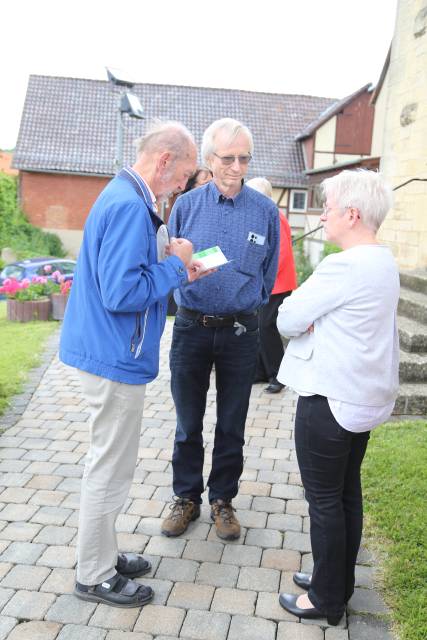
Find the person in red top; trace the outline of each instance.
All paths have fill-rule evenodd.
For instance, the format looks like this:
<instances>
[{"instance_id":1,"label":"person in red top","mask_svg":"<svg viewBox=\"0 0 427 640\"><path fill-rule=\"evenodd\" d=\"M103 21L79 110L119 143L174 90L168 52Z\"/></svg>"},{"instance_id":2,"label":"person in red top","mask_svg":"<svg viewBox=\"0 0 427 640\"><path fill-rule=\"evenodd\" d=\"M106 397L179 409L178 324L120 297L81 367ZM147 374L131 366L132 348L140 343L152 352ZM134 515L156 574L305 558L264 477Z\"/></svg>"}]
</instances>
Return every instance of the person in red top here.
<instances>
[{"instance_id":1,"label":"person in red top","mask_svg":"<svg viewBox=\"0 0 427 640\"><path fill-rule=\"evenodd\" d=\"M268 302L260 311L260 344L256 374L254 382L269 382L265 390L269 393L279 393L284 386L276 378L284 353L282 341L276 323L279 308L285 297L289 296L293 290L297 288L297 282L294 258L292 250L292 238L289 224L284 213L279 210L280 222L280 249L277 275L273 289ZM264 178L254 178L247 181L246 185L262 193L268 197L272 198L272 187L269 181Z\"/></svg>"}]
</instances>

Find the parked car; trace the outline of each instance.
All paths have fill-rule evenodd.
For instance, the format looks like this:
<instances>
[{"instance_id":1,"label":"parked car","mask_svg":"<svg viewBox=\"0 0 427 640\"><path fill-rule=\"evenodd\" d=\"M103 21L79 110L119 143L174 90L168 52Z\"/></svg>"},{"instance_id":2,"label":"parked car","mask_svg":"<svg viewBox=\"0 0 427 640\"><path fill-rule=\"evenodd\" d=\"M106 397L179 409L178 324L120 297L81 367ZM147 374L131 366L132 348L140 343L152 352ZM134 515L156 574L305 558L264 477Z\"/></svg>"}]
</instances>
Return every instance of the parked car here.
<instances>
[{"instance_id":1,"label":"parked car","mask_svg":"<svg viewBox=\"0 0 427 640\"><path fill-rule=\"evenodd\" d=\"M53 272L58 271L63 275L65 280L72 280L77 261L67 259L52 257L37 257L23 260L8 264L3 269L0 274L0 287L6 278L14 278L20 281L26 278L30 279L36 275L50 277Z\"/></svg>"}]
</instances>

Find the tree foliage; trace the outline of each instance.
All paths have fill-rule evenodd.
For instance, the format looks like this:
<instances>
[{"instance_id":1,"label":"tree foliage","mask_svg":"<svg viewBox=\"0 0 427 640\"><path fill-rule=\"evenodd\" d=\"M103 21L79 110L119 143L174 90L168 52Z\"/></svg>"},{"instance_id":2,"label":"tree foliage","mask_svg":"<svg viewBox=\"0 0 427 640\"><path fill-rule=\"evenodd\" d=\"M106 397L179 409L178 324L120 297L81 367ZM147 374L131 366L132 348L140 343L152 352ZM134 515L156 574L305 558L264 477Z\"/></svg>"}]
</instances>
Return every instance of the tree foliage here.
<instances>
[{"instance_id":1,"label":"tree foliage","mask_svg":"<svg viewBox=\"0 0 427 640\"><path fill-rule=\"evenodd\" d=\"M30 224L18 204L17 197L17 180L13 177L0 172L0 251L6 247L10 247L16 254L19 259L46 255L51 256L64 257L66 253L59 237L55 234L45 232L41 229Z\"/></svg>"},{"instance_id":2,"label":"tree foliage","mask_svg":"<svg viewBox=\"0 0 427 640\"><path fill-rule=\"evenodd\" d=\"M297 241L293 248L295 263L298 286L299 286L313 273L313 268L311 264L309 259L305 253L304 249L304 245L302 241Z\"/></svg>"}]
</instances>

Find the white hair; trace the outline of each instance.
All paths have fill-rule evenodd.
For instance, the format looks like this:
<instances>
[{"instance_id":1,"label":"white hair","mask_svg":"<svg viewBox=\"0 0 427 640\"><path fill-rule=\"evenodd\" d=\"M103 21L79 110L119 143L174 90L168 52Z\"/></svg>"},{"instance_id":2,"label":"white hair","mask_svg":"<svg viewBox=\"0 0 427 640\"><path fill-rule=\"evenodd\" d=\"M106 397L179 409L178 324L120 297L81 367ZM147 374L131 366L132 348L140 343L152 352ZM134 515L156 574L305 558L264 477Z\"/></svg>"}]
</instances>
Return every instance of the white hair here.
<instances>
[{"instance_id":1,"label":"white hair","mask_svg":"<svg viewBox=\"0 0 427 640\"><path fill-rule=\"evenodd\" d=\"M250 187L255 190L262 193L271 199L273 192L271 183L266 178L260 177L255 177L245 182L246 186Z\"/></svg>"},{"instance_id":2,"label":"white hair","mask_svg":"<svg viewBox=\"0 0 427 640\"><path fill-rule=\"evenodd\" d=\"M358 209L364 225L375 232L379 229L393 203L393 196L391 187L384 180L381 174L372 170L358 169L356 170L345 170L330 178L325 179L321 184L325 200L330 197L334 200L337 206L342 209L353 207Z\"/></svg>"},{"instance_id":3,"label":"white hair","mask_svg":"<svg viewBox=\"0 0 427 640\"><path fill-rule=\"evenodd\" d=\"M201 147L201 154L202 160L206 167L210 167L209 160L215 151L215 138L219 131L223 131L229 138L230 143L241 133L245 134L249 143L249 150L252 155L253 149L253 139L250 130L244 125L238 121L231 118L223 118L213 122L204 132Z\"/></svg>"},{"instance_id":4,"label":"white hair","mask_svg":"<svg viewBox=\"0 0 427 640\"><path fill-rule=\"evenodd\" d=\"M189 130L181 123L177 121L164 121L156 119L149 126L143 136L135 141L138 159L142 153L150 153L168 151L176 158L181 158L188 157L195 146L195 141L193 136Z\"/></svg>"}]
</instances>

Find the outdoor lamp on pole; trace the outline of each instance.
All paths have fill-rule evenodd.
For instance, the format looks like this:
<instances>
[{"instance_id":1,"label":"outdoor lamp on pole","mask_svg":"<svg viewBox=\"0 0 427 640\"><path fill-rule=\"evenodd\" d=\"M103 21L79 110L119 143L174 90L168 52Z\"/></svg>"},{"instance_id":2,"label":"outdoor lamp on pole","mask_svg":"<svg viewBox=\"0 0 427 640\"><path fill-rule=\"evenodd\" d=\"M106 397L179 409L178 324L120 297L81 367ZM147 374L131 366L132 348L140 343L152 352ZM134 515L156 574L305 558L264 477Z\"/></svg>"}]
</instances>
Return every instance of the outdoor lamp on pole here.
<instances>
[{"instance_id":1,"label":"outdoor lamp on pole","mask_svg":"<svg viewBox=\"0 0 427 640\"><path fill-rule=\"evenodd\" d=\"M130 117L140 119L144 118L142 105L138 97L129 91L134 85L134 83L124 78L118 73L106 67L108 79L113 85L120 88L117 116L116 137L116 146L114 164L114 172L118 173L123 165L123 113L128 113Z\"/></svg>"}]
</instances>

